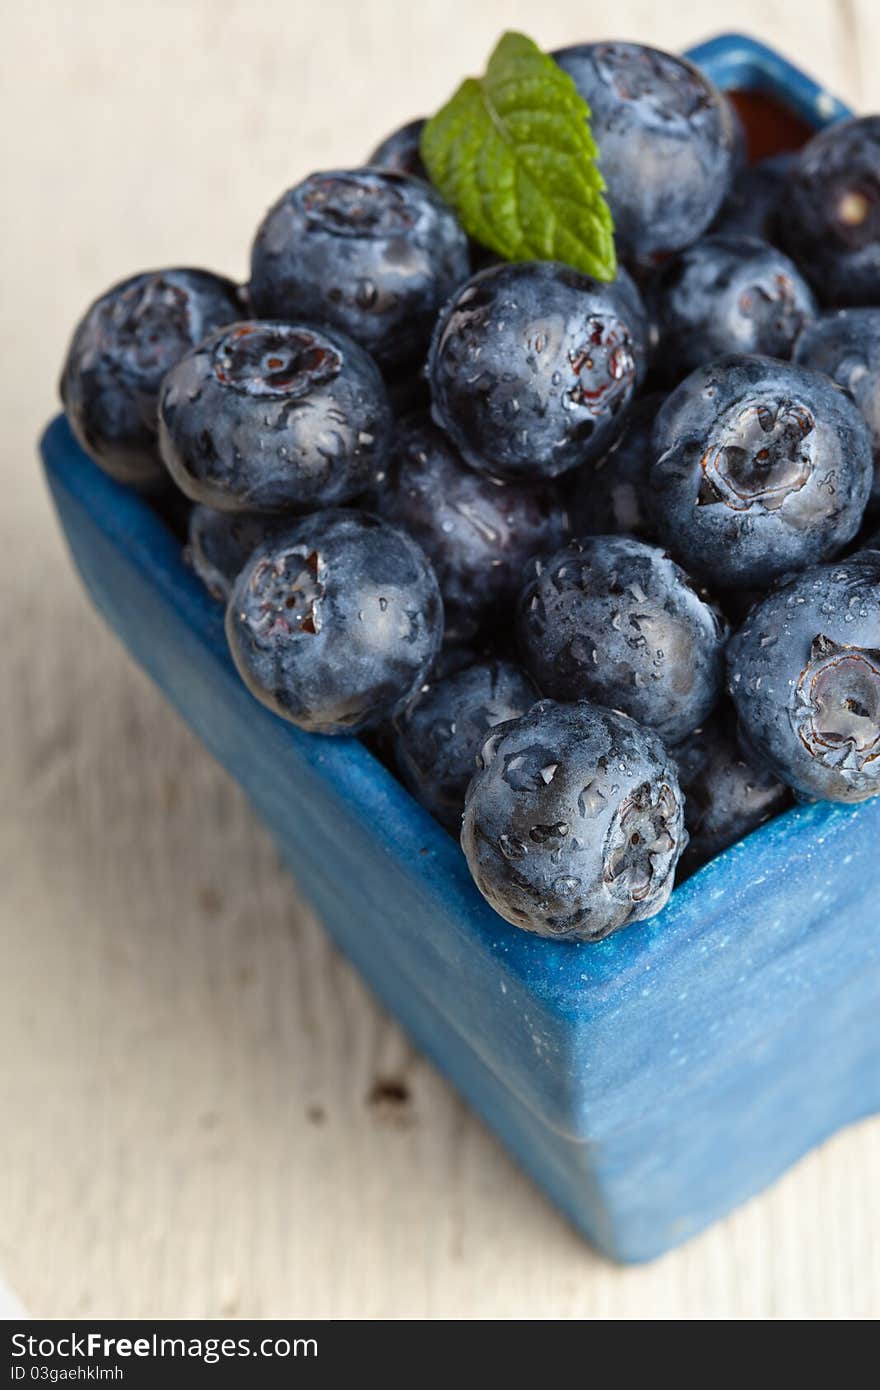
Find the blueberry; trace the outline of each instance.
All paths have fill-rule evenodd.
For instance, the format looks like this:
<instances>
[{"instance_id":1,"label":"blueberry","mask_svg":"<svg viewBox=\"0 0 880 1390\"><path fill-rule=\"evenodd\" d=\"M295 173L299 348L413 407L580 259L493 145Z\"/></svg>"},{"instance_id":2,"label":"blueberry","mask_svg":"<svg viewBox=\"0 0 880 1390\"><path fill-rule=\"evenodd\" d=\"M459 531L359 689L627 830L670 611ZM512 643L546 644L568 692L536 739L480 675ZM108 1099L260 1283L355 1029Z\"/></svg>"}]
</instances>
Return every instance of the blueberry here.
<instances>
[{"instance_id":1,"label":"blueberry","mask_svg":"<svg viewBox=\"0 0 880 1390\"><path fill-rule=\"evenodd\" d=\"M795 347L794 360L803 366L823 372L848 392L867 421L871 434L874 465L874 477L869 507L873 513L880 512L880 308L845 309L821 316L804 330Z\"/></svg>"},{"instance_id":2,"label":"blueberry","mask_svg":"<svg viewBox=\"0 0 880 1390\"><path fill-rule=\"evenodd\" d=\"M845 560L810 569L768 595L757 605L730 644L728 655L728 688L735 702L743 748L804 797L858 803L880 791L880 552L866 550Z\"/></svg>"},{"instance_id":3,"label":"blueberry","mask_svg":"<svg viewBox=\"0 0 880 1390\"><path fill-rule=\"evenodd\" d=\"M428 673L428 682L434 684L480 661L491 657L488 649L481 649L477 644L464 641L455 636L449 637L445 628L443 643Z\"/></svg>"},{"instance_id":4,"label":"blueberry","mask_svg":"<svg viewBox=\"0 0 880 1390\"><path fill-rule=\"evenodd\" d=\"M172 477L189 497L218 509L236 511L304 510L349 501L370 486L384 463L391 436L392 413L378 368L365 352L341 333L295 324L254 321L232 325L208 337L174 366L164 380L159 404L160 450Z\"/></svg>"},{"instance_id":5,"label":"blueberry","mask_svg":"<svg viewBox=\"0 0 880 1390\"><path fill-rule=\"evenodd\" d=\"M631 408L622 434L606 455L575 470L570 476L568 499L573 530L576 535L625 533L648 539L653 538L656 530L652 511L650 473L653 460L653 429L657 414L666 396L658 391L637 398Z\"/></svg>"},{"instance_id":6,"label":"blueberry","mask_svg":"<svg viewBox=\"0 0 880 1390\"><path fill-rule=\"evenodd\" d=\"M314 174L283 195L266 216L257 233L252 250L250 295L256 314L269 318L314 320L341 329L372 353L383 366L398 366L423 356L439 307L469 273L468 241L450 208L429 184L410 176L380 169L365 168Z\"/></svg>"},{"instance_id":7,"label":"blueberry","mask_svg":"<svg viewBox=\"0 0 880 1390\"><path fill-rule=\"evenodd\" d=\"M724 354L735 352L789 358L797 335L817 312L814 296L794 265L781 251L758 239L744 236L710 235L690 246L666 265L652 286L651 305L662 348L657 354L666 377L676 379Z\"/></svg>"},{"instance_id":8,"label":"blueberry","mask_svg":"<svg viewBox=\"0 0 880 1390\"><path fill-rule=\"evenodd\" d=\"M371 166L375 166L424 179L428 177L420 154L420 140L426 121L422 118L412 120L394 131L376 147L366 162Z\"/></svg>"},{"instance_id":9,"label":"blueberry","mask_svg":"<svg viewBox=\"0 0 880 1390\"><path fill-rule=\"evenodd\" d=\"M695 371L676 388L659 412L654 432L653 504L660 536L688 571L720 588L761 588L782 576L832 556L856 534L870 490L872 463L868 428L849 398L824 375L768 358L729 355Z\"/></svg>"},{"instance_id":10,"label":"blueberry","mask_svg":"<svg viewBox=\"0 0 880 1390\"><path fill-rule=\"evenodd\" d=\"M475 884L494 909L514 925L545 936L595 942L629 923L652 916L664 906L672 892L675 866L686 843L681 796L674 765L657 737L621 713L584 702L560 705L545 699L520 718L491 731L479 754L478 770L467 791L461 841Z\"/></svg>"},{"instance_id":11,"label":"blueberry","mask_svg":"<svg viewBox=\"0 0 880 1390\"><path fill-rule=\"evenodd\" d=\"M647 263L684 247L701 235L713 220L727 193L735 165L737 134L728 102L704 75L686 59L637 44L616 42L584 44L562 49L552 56L570 76L591 109L591 127L600 151L600 169L606 181L618 246L624 256Z\"/></svg>"},{"instance_id":12,"label":"blueberry","mask_svg":"<svg viewBox=\"0 0 880 1390\"><path fill-rule=\"evenodd\" d=\"M781 241L823 301L831 305L880 305L880 115L842 121L821 131L801 149L787 176L779 222Z\"/></svg>"},{"instance_id":13,"label":"blueberry","mask_svg":"<svg viewBox=\"0 0 880 1390\"><path fill-rule=\"evenodd\" d=\"M752 236L774 243L779 236L778 219L784 186L785 178L795 159L794 153L786 152L769 157L741 170L735 177L728 196L712 226L713 233Z\"/></svg>"},{"instance_id":14,"label":"blueberry","mask_svg":"<svg viewBox=\"0 0 880 1390\"><path fill-rule=\"evenodd\" d=\"M231 514L199 504L192 507L189 514L186 559L213 597L226 603L235 580L254 550L272 534L273 529L289 523L255 514Z\"/></svg>"},{"instance_id":15,"label":"blueberry","mask_svg":"<svg viewBox=\"0 0 880 1390\"><path fill-rule=\"evenodd\" d=\"M458 833L467 787L476 769L476 754L490 728L524 714L540 697L526 674L510 662L493 660L479 662L443 679L427 683L416 699L395 721L395 751L399 775L420 802L443 826Z\"/></svg>"},{"instance_id":16,"label":"blueberry","mask_svg":"<svg viewBox=\"0 0 880 1390\"><path fill-rule=\"evenodd\" d=\"M560 263L534 261L501 265L482 271L461 287L439 317L431 346L428 369L435 421L448 433L470 466L489 475L513 480L556 476L605 453L622 429L634 387L639 344L632 285L602 284Z\"/></svg>"},{"instance_id":17,"label":"blueberry","mask_svg":"<svg viewBox=\"0 0 880 1390\"><path fill-rule=\"evenodd\" d=\"M373 152L367 161L369 165L416 177L431 182L421 157L420 147L421 135L427 121L423 118L411 121L391 133ZM470 264L473 270L481 269L490 264L498 264L501 258L473 239L469 239Z\"/></svg>"},{"instance_id":18,"label":"blueberry","mask_svg":"<svg viewBox=\"0 0 880 1390\"><path fill-rule=\"evenodd\" d=\"M689 844L684 856L684 866L694 869L711 859L783 810L790 799L787 787L767 770L746 760L737 740L732 712L726 708L671 751L677 764L680 784L685 797L685 821L689 835Z\"/></svg>"},{"instance_id":19,"label":"blueberry","mask_svg":"<svg viewBox=\"0 0 880 1390\"><path fill-rule=\"evenodd\" d=\"M234 283L204 270L171 269L139 274L114 286L92 304L75 330L63 368L59 390L71 427L84 450L109 474L122 482L140 486L155 484L165 475L157 451L157 403L162 376L195 344L213 329L242 317L242 304Z\"/></svg>"},{"instance_id":20,"label":"blueberry","mask_svg":"<svg viewBox=\"0 0 880 1390\"><path fill-rule=\"evenodd\" d=\"M683 571L662 550L627 536L590 536L574 541L547 561L532 562L532 574L521 593L517 613L517 631L524 665L542 692L559 700L589 699L624 711L671 743L681 740L710 714L723 686L723 647L728 633L719 613L695 592Z\"/></svg>"},{"instance_id":21,"label":"blueberry","mask_svg":"<svg viewBox=\"0 0 880 1390\"><path fill-rule=\"evenodd\" d=\"M235 583L227 608L226 631L232 656L249 691L274 712L309 731L328 734L357 732L393 717L422 685L441 644L443 628L442 602L432 568L417 545L406 535L368 513L341 510L320 512L298 521L257 548Z\"/></svg>"},{"instance_id":22,"label":"blueberry","mask_svg":"<svg viewBox=\"0 0 880 1390\"><path fill-rule=\"evenodd\" d=\"M496 623L505 621L518 593L527 561L533 556L557 549L567 534L567 516L550 484L501 483L466 466L447 437L422 415L400 423L388 470L376 492L371 508L415 537L433 564L443 596L448 631L461 639L469 639Z\"/></svg>"}]
</instances>

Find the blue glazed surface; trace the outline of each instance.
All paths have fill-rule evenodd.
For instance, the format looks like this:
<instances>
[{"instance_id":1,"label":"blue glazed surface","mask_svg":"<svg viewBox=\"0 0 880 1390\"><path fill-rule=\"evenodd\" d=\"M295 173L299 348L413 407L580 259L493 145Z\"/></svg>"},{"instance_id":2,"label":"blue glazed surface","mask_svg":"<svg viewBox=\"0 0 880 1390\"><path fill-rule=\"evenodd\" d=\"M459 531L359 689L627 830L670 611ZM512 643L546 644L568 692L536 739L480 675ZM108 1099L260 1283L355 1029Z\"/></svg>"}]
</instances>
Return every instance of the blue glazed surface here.
<instances>
[{"instance_id":1,"label":"blue glazed surface","mask_svg":"<svg viewBox=\"0 0 880 1390\"><path fill-rule=\"evenodd\" d=\"M179 544L145 503L92 466L60 417L48 427L42 445L48 480L74 559L99 611L215 755L238 779L275 833L303 892L378 995L581 1231L609 1256L625 1261L646 1260L687 1238L769 1183L799 1156L841 1126L880 1107L880 937L877 926L879 804L801 806L760 829L679 887L662 914L595 945L553 944L508 927L479 897L458 847L358 741L307 736L260 707L241 684L226 649L221 612L182 561ZM840 103L820 102L819 89L762 46L736 37L713 40L691 54L721 84L769 89L817 125L844 113Z\"/></svg>"}]
</instances>

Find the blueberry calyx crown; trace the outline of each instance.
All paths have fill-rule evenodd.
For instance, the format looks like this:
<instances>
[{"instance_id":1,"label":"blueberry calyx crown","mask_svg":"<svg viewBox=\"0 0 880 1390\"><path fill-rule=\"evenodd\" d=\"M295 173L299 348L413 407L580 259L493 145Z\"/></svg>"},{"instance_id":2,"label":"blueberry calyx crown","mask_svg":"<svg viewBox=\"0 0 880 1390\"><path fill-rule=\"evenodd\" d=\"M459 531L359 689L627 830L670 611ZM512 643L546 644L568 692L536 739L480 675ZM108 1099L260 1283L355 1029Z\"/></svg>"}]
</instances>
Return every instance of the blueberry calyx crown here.
<instances>
[{"instance_id":1,"label":"blueberry calyx crown","mask_svg":"<svg viewBox=\"0 0 880 1390\"><path fill-rule=\"evenodd\" d=\"M354 175L314 175L304 184L303 205L309 224L337 236L376 239L405 235L415 221L403 193L395 184L396 175L385 172L379 180L373 170L372 177L362 179Z\"/></svg>"},{"instance_id":2,"label":"blueberry calyx crown","mask_svg":"<svg viewBox=\"0 0 880 1390\"><path fill-rule=\"evenodd\" d=\"M860 771L880 755L880 652L856 646L838 644L820 633L812 642L809 662L798 679L792 721L796 732L811 756L829 767Z\"/></svg>"},{"instance_id":3,"label":"blueberry calyx crown","mask_svg":"<svg viewBox=\"0 0 880 1390\"><path fill-rule=\"evenodd\" d=\"M645 781L620 803L609 831L604 858L604 880L612 897L635 904L645 902L661 890L668 878L674 852L679 845L675 832L678 815L678 802L670 786L664 782L657 787Z\"/></svg>"},{"instance_id":4,"label":"blueberry calyx crown","mask_svg":"<svg viewBox=\"0 0 880 1390\"><path fill-rule=\"evenodd\" d=\"M240 616L257 638L269 638L281 633L292 636L300 634L317 635L321 629L321 602L325 594L326 568L317 551L296 547L277 555L265 556L255 565L250 581L247 608Z\"/></svg>"},{"instance_id":5,"label":"blueberry calyx crown","mask_svg":"<svg viewBox=\"0 0 880 1390\"><path fill-rule=\"evenodd\" d=\"M565 393L565 398L572 406L583 407L595 414L608 410L614 415L623 402L635 376L635 358L629 330L619 319L592 315L587 319L587 341L581 346L569 352L569 362L576 381ZM601 371L603 361L605 370Z\"/></svg>"},{"instance_id":6,"label":"blueberry calyx crown","mask_svg":"<svg viewBox=\"0 0 880 1390\"><path fill-rule=\"evenodd\" d=\"M799 305L794 283L790 275L778 270L772 277L761 282L757 281L741 292L738 303L739 310L745 316L759 321L774 318L776 330L793 340L805 321L805 313Z\"/></svg>"},{"instance_id":7,"label":"blueberry calyx crown","mask_svg":"<svg viewBox=\"0 0 880 1390\"><path fill-rule=\"evenodd\" d=\"M851 250L857 250L876 241L880 233L880 187L873 179L862 179L857 181L845 180L833 197L833 226L838 236Z\"/></svg>"},{"instance_id":8,"label":"blueberry calyx crown","mask_svg":"<svg viewBox=\"0 0 880 1390\"><path fill-rule=\"evenodd\" d=\"M342 355L327 342L308 330L281 324L238 324L224 334L214 348L214 372L220 384L250 396L273 397L299 397L334 380L342 367Z\"/></svg>"},{"instance_id":9,"label":"blueberry calyx crown","mask_svg":"<svg viewBox=\"0 0 880 1390\"><path fill-rule=\"evenodd\" d=\"M712 442L701 458L702 478L697 500L699 506L722 503L734 511L746 511L759 508L769 512L778 510L788 497L801 490L808 482L813 470L813 439L815 421L811 412L801 403L785 399L775 402L762 399L739 402L722 417Z\"/></svg>"}]
</instances>

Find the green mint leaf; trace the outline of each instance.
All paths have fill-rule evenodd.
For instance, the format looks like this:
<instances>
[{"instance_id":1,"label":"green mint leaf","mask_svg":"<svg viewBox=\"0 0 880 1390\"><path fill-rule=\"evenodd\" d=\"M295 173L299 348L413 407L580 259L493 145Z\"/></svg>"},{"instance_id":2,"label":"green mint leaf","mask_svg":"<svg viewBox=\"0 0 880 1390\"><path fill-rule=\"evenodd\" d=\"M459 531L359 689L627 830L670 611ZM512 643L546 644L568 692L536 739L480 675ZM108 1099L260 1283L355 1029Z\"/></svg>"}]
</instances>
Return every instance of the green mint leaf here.
<instances>
[{"instance_id":1,"label":"green mint leaf","mask_svg":"<svg viewBox=\"0 0 880 1390\"><path fill-rule=\"evenodd\" d=\"M604 281L614 280L617 268L611 214L603 195L606 185L595 163L599 152L590 130L590 110L569 76L525 35L507 32L497 44L482 78L465 80L450 100L426 125L421 138L421 155L433 183L456 211L468 235L507 259L556 259Z\"/></svg>"}]
</instances>

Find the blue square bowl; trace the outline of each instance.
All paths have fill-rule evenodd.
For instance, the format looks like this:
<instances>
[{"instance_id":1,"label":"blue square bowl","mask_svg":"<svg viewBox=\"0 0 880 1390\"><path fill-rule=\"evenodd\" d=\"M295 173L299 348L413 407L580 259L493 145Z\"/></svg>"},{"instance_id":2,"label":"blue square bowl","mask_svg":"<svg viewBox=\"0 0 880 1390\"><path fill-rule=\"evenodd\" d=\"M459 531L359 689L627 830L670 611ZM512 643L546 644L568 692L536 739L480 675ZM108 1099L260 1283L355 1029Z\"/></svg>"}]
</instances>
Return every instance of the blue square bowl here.
<instances>
[{"instance_id":1,"label":"blue square bowl","mask_svg":"<svg viewBox=\"0 0 880 1390\"><path fill-rule=\"evenodd\" d=\"M600 1249L619 1261L644 1261L686 1239L768 1184L799 1156L839 1127L880 1107L880 936L875 905L880 884L880 801L852 808L820 804L791 810L726 852L677 889L662 914L596 945L556 944L518 932L498 918L475 891L460 849L360 742L306 735L267 712L244 690L227 652L221 612L182 562L179 543L145 502L101 473L79 449L63 417L49 425L41 444L48 480L75 562L98 610L218 759L235 775L273 831L303 893L377 994L576 1226ZM770 93L814 127L843 116L847 110L779 56L749 39L724 35L690 54L722 86Z\"/></svg>"}]
</instances>

